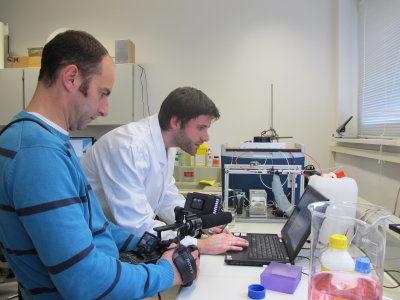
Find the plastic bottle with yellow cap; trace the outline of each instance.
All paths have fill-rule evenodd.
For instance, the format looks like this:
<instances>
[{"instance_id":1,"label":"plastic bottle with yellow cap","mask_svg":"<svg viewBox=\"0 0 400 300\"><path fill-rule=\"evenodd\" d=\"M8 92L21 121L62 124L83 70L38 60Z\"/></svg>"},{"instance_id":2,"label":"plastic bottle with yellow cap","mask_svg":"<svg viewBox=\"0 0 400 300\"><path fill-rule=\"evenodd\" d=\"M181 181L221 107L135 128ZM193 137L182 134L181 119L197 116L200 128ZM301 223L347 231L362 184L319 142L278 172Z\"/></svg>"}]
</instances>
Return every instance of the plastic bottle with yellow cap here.
<instances>
[{"instance_id":1,"label":"plastic bottle with yellow cap","mask_svg":"<svg viewBox=\"0 0 400 300\"><path fill-rule=\"evenodd\" d=\"M321 254L321 258L322 271L346 271L353 272L355 268L355 263L352 257L348 251L348 241L346 236L337 234L330 235L329 244L329 248Z\"/></svg>"},{"instance_id":2,"label":"plastic bottle with yellow cap","mask_svg":"<svg viewBox=\"0 0 400 300\"><path fill-rule=\"evenodd\" d=\"M205 167L206 165L206 161L207 145L205 144L201 144L197 150L195 156L195 166L200 166Z\"/></svg>"}]
</instances>

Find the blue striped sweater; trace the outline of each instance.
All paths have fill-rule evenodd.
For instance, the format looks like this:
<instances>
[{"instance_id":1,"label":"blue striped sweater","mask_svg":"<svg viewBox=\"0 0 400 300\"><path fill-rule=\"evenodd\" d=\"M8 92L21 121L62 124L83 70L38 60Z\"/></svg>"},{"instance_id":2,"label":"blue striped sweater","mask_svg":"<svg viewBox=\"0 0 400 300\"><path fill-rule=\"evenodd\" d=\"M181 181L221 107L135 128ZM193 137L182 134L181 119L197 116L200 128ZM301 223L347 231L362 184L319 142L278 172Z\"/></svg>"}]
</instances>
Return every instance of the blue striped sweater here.
<instances>
[{"instance_id":1,"label":"blue striped sweater","mask_svg":"<svg viewBox=\"0 0 400 300\"><path fill-rule=\"evenodd\" d=\"M25 121L14 124L0 136L0 238L1 248L20 285L23 299L133 299L151 296L170 287L174 278L173 268L167 260L161 259L158 263L135 266L120 262L118 258L120 250L129 250L134 248L138 239L107 220L84 174L77 158L69 142L69 137L51 127L27 112L21 112L14 119L29 118L35 119L47 127L51 133L32 121Z\"/></svg>"}]
</instances>

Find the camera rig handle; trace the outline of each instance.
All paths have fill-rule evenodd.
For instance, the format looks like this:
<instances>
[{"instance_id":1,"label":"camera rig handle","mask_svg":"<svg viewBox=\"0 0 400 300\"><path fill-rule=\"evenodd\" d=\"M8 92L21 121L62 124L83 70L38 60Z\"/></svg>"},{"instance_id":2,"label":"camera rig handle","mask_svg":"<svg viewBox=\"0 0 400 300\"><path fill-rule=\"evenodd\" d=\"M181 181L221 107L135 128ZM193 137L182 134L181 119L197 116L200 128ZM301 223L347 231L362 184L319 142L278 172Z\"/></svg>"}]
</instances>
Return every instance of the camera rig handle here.
<instances>
[{"instance_id":1,"label":"camera rig handle","mask_svg":"<svg viewBox=\"0 0 400 300\"><path fill-rule=\"evenodd\" d=\"M187 246L179 245L175 250L173 254L173 261L181 277L183 283L182 286L186 287L191 285L196 278L197 274L197 266L195 260L190 252L197 250L198 251L197 247L193 245Z\"/></svg>"}]
</instances>

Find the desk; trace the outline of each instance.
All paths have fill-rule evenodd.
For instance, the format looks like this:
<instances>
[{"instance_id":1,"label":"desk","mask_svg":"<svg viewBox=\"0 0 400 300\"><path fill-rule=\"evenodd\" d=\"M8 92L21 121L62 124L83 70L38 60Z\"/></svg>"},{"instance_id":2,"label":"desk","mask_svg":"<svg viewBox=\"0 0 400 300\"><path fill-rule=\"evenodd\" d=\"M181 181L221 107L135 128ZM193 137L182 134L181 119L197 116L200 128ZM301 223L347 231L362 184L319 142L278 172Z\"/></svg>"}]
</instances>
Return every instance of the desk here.
<instances>
[{"instance_id":1,"label":"desk","mask_svg":"<svg viewBox=\"0 0 400 300\"><path fill-rule=\"evenodd\" d=\"M192 286L180 289L176 299L183 300L188 299L192 300L235 299L249 299L247 296L247 289L248 285L260 282L260 275L264 268L262 267L253 267L225 265L223 255L201 255L200 275L198 279ZM308 276L303 274L300 282L294 294L293 295L267 290L265 299L272 300L306 300L308 297ZM235 223L230 228L231 231L253 232L266 233L279 233L283 225L282 223ZM400 288L394 289L384 289L384 299L400 299ZM296 260L296 265L302 265L305 272L308 273L308 268L309 260ZM390 278L385 276L385 280L384 285L392 286L397 285Z\"/></svg>"}]
</instances>

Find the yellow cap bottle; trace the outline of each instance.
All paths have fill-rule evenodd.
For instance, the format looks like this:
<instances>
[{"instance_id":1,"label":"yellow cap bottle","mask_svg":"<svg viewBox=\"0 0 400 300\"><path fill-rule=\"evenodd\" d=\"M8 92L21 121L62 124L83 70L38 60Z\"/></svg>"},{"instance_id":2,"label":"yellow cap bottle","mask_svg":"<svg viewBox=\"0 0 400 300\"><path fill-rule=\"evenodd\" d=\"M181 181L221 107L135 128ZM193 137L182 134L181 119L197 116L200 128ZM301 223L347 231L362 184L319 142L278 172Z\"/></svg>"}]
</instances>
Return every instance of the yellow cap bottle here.
<instances>
[{"instance_id":1,"label":"yellow cap bottle","mask_svg":"<svg viewBox=\"0 0 400 300\"><path fill-rule=\"evenodd\" d=\"M195 159L195 165L198 166L206 166L206 161L207 145L205 144L201 144L197 150L196 152Z\"/></svg>"},{"instance_id":2,"label":"yellow cap bottle","mask_svg":"<svg viewBox=\"0 0 400 300\"><path fill-rule=\"evenodd\" d=\"M322 271L343 271L354 272L355 262L352 257L348 251L348 241L346 236L338 234L334 234L330 236L329 244L329 248L325 250L325 251L321 253L321 263Z\"/></svg>"}]
</instances>

